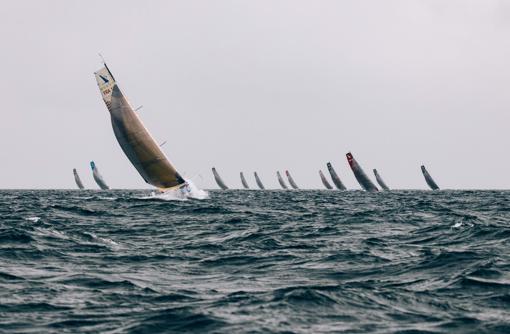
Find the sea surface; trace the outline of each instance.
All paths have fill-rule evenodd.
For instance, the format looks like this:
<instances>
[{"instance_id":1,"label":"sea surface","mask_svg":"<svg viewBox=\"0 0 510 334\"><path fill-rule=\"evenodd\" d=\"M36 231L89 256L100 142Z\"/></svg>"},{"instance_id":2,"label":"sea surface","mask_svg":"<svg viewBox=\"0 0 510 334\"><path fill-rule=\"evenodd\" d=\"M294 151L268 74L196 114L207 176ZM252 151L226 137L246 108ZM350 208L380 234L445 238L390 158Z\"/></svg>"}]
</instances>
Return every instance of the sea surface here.
<instances>
[{"instance_id":1,"label":"sea surface","mask_svg":"<svg viewBox=\"0 0 510 334\"><path fill-rule=\"evenodd\" d=\"M355 191L209 191L209 199L177 201L150 195L150 191L61 191L2 190L0 194L0 333L332 333L510 333L510 191L397 191L374 193Z\"/></svg>"}]
</instances>

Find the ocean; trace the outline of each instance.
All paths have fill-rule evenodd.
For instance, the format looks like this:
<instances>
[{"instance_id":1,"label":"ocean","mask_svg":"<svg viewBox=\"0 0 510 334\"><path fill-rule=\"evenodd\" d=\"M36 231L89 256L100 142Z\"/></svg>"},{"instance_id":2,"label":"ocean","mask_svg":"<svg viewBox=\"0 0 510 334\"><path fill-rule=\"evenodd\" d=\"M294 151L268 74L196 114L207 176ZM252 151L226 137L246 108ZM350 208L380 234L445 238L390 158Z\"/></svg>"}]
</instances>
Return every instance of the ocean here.
<instances>
[{"instance_id":1,"label":"ocean","mask_svg":"<svg viewBox=\"0 0 510 334\"><path fill-rule=\"evenodd\" d=\"M210 191L207 199L172 200L159 196L151 196L149 190L80 191L76 190L1 190L0 195L0 333L400 333L510 333L510 191L397 191L374 193L358 191Z\"/></svg>"}]
</instances>

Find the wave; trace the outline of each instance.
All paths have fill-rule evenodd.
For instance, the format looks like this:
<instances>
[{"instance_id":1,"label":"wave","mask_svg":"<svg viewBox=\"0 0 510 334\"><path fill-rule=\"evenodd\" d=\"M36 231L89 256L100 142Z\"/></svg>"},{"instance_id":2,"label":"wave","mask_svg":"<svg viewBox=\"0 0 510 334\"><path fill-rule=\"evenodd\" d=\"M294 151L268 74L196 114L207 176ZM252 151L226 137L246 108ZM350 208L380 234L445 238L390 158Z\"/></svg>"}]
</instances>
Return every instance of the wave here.
<instances>
[{"instance_id":1,"label":"wave","mask_svg":"<svg viewBox=\"0 0 510 334\"><path fill-rule=\"evenodd\" d=\"M0 231L0 246L2 246L6 244L29 244L34 240L30 234L30 233L21 229L12 229L10 230L6 230Z\"/></svg>"},{"instance_id":2,"label":"wave","mask_svg":"<svg viewBox=\"0 0 510 334\"><path fill-rule=\"evenodd\" d=\"M141 199L154 199L168 201L185 201L189 199L196 199L203 200L209 198L209 194L207 191L200 189L190 180L186 180L188 184L186 187L177 189L167 190L163 192L153 192L148 196L138 197Z\"/></svg>"},{"instance_id":3,"label":"wave","mask_svg":"<svg viewBox=\"0 0 510 334\"><path fill-rule=\"evenodd\" d=\"M396 191L374 195L358 191L345 192L327 191L212 191L207 200L181 199L150 194L147 190L116 190L108 193L47 190L43 191L0 191L0 261L0 294L1 302L0 332L88 332L134 333L173 332L294 332L298 333L345 332L505 332L510 314L509 242L510 238L510 192L456 192Z\"/></svg>"},{"instance_id":4,"label":"wave","mask_svg":"<svg viewBox=\"0 0 510 334\"><path fill-rule=\"evenodd\" d=\"M3 272L0 272L0 280L7 281L17 281L24 280L24 278L19 276L18 276Z\"/></svg>"},{"instance_id":5,"label":"wave","mask_svg":"<svg viewBox=\"0 0 510 334\"><path fill-rule=\"evenodd\" d=\"M225 322L219 318L214 316L195 311L188 307L184 307L180 308L169 308L155 311L150 315L141 320L139 324L134 325L127 328L128 332L133 333L154 333L173 332L180 333L195 332L199 333L214 332L224 326Z\"/></svg>"}]
</instances>

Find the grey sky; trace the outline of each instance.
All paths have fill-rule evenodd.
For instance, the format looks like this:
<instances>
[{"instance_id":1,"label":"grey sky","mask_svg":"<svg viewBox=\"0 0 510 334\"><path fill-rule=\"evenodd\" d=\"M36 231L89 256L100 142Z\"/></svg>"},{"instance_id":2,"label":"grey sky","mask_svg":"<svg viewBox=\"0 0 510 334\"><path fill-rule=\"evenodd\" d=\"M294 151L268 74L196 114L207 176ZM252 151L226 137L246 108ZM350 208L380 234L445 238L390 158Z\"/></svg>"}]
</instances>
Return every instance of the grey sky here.
<instances>
[{"instance_id":1,"label":"grey sky","mask_svg":"<svg viewBox=\"0 0 510 334\"><path fill-rule=\"evenodd\" d=\"M134 188L147 187L122 152L113 135L108 113L97 89L93 74L101 65L97 52L101 51L124 92L135 107L141 105L140 116L157 141L169 141L163 148L176 167L204 188L215 187L210 168L215 165L229 187L241 187L238 171L243 171L254 188L253 170L257 171L268 189L278 187L275 171L289 169L301 188L323 188L317 170L327 171L326 162L331 161L348 188L359 188L346 162L345 153L350 150L368 174L375 167L392 188L427 188L419 168L423 162L442 188L510 188L509 122L510 89L510 2L504 0L298 1L68 1L18 1L3 2L0 14L2 118L0 125L0 188L75 188L72 167L77 168L86 187L95 188L88 163L94 159L111 188Z\"/></svg>"}]
</instances>

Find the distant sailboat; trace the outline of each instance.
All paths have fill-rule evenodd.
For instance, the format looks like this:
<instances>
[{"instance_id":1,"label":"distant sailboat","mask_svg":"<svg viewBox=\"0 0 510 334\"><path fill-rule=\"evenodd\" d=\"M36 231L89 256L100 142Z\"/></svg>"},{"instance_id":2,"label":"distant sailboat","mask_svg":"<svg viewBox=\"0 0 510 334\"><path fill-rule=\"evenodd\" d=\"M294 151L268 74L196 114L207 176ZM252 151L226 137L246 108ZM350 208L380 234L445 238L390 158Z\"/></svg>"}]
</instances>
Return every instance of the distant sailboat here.
<instances>
[{"instance_id":1,"label":"distant sailboat","mask_svg":"<svg viewBox=\"0 0 510 334\"><path fill-rule=\"evenodd\" d=\"M108 190L109 188L104 179L100 173L94 161L91 161L90 163L93 175L93 177L98 186L103 190Z\"/></svg>"},{"instance_id":2,"label":"distant sailboat","mask_svg":"<svg viewBox=\"0 0 510 334\"><path fill-rule=\"evenodd\" d=\"M82 182L80 178L76 169L74 167L73 171L74 177L76 184L77 185L79 189L84 189L83 183Z\"/></svg>"},{"instance_id":3,"label":"distant sailboat","mask_svg":"<svg viewBox=\"0 0 510 334\"><path fill-rule=\"evenodd\" d=\"M254 172L254 176L257 184L260 189L264 190L265 188L257 173L258 172Z\"/></svg>"},{"instance_id":4,"label":"distant sailboat","mask_svg":"<svg viewBox=\"0 0 510 334\"><path fill-rule=\"evenodd\" d=\"M322 170L319 170L319 174L322 182L326 189L333 189L333 188L329 183L323 173Z\"/></svg>"},{"instance_id":5,"label":"distant sailboat","mask_svg":"<svg viewBox=\"0 0 510 334\"><path fill-rule=\"evenodd\" d=\"M278 181L283 190L288 189L288 188L283 179L279 171L277 171L277 175Z\"/></svg>"},{"instance_id":6,"label":"distant sailboat","mask_svg":"<svg viewBox=\"0 0 510 334\"><path fill-rule=\"evenodd\" d=\"M331 176L333 182L337 188L337 189L341 190L345 190L347 189L342 182L330 162L328 162L327 165L328 170Z\"/></svg>"},{"instance_id":7,"label":"distant sailboat","mask_svg":"<svg viewBox=\"0 0 510 334\"><path fill-rule=\"evenodd\" d=\"M390 190L388 186L385 183L380 175L377 171L376 169L373 169L374 174L377 182L379 185L383 190L388 191Z\"/></svg>"},{"instance_id":8,"label":"distant sailboat","mask_svg":"<svg viewBox=\"0 0 510 334\"><path fill-rule=\"evenodd\" d=\"M293 189L299 189L299 188L290 174L288 170L285 171L287 172L285 172L288 179L289 183Z\"/></svg>"},{"instance_id":9,"label":"distant sailboat","mask_svg":"<svg viewBox=\"0 0 510 334\"><path fill-rule=\"evenodd\" d=\"M240 176L242 184L245 190L246 189L250 189L250 188L244 176L243 172L240 172Z\"/></svg>"},{"instance_id":10,"label":"distant sailboat","mask_svg":"<svg viewBox=\"0 0 510 334\"><path fill-rule=\"evenodd\" d=\"M110 113L114 134L119 144L127 157L145 181L146 182L156 187L161 191L165 191L173 189L179 189L185 193L190 191L188 184L175 169L141 121L137 114L119 88L112 74L105 63L103 68L94 73L100 91L103 99Z\"/></svg>"},{"instance_id":11,"label":"distant sailboat","mask_svg":"<svg viewBox=\"0 0 510 334\"><path fill-rule=\"evenodd\" d=\"M346 154L346 156L349 164L358 182L364 190L369 191L378 191L378 189L372 182L365 173L362 168L359 164L354 158L350 152Z\"/></svg>"},{"instance_id":12,"label":"distant sailboat","mask_svg":"<svg viewBox=\"0 0 510 334\"><path fill-rule=\"evenodd\" d=\"M421 168L423 174L427 184L433 190L438 190L440 189L436 183L426 169L424 165L422 165Z\"/></svg>"},{"instance_id":13,"label":"distant sailboat","mask_svg":"<svg viewBox=\"0 0 510 334\"><path fill-rule=\"evenodd\" d=\"M212 170L212 172L214 176L214 178L217 184L222 190L226 190L229 189L227 185L224 182L218 173L215 167L213 167Z\"/></svg>"}]
</instances>

